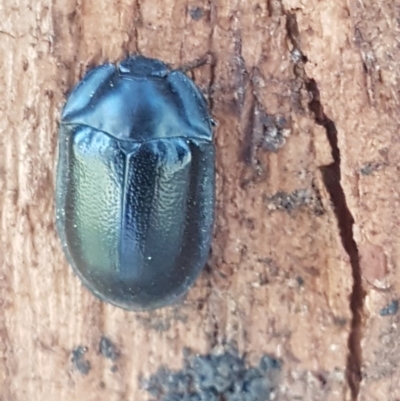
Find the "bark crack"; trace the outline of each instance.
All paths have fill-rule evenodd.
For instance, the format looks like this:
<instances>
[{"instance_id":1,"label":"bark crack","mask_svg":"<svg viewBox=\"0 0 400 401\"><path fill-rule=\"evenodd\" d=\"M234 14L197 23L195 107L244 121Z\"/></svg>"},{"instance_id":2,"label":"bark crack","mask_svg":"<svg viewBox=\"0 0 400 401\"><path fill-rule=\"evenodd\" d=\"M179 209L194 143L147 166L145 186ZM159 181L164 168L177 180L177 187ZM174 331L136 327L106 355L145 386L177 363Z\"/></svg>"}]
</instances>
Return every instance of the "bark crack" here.
<instances>
[{"instance_id":1,"label":"bark crack","mask_svg":"<svg viewBox=\"0 0 400 401\"><path fill-rule=\"evenodd\" d=\"M208 88L208 97L209 107L212 115L214 108L214 97L213 99L214 91L214 87L216 76L216 64L217 62L216 57L213 51L213 45L216 23L216 14L214 1L210 0L208 2L208 22L211 26L208 38L208 49L211 56L210 67L210 78Z\"/></svg>"},{"instance_id":2,"label":"bark crack","mask_svg":"<svg viewBox=\"0 0 400 401\"><path fill-rule=\"evenodd\" d=\"M138 28L141 24L142 21L141 4L140 0L136 0L135 3L135 11L134 28L134 32L133 34L134 40L136 47L136 53L140 55L139 44L139 35Z\"/></svg>"},{"instance_id":3,"label":"bark crack","mask_svg":"<svg viewBox=\"0 0 400 401\"><path fill-rule=\"evenodd\" d=\"M0 34L3 35L7 36L14 39L16 38L16 36L6 31L2 30L0 30Z\"/></svg>"},{"instance_id":4,"label":"bark crack","mask_svg":"<svg viewBox=\"0 0 400 401\"><path fill-rule=\"evenodd\" d=\"M291 52L294 65L295 78L301 81L311 99L308 104L309 111L313 114L316 123L324 127L331 149L333 161L330 165L320 167L324 183L330 196L337 222L343 246L349 257L352 272L353 284L350 299L350 308L352 315L351 326L348 341L348 353L346 369L347 382L351 391L352 400L356 401L358 398L361 380L362 354L361 342L362 336L362 319L365 294L362 285L358 248L353 233L354 219L348 206L345 193L341 183L341 156L338 141L338 134L335 124L325 113L321 102L319 89L316 81L307 76L304 66L308 59L301 50L300 37L296 15L289 12L285 12L287 19L287 34L293 48Z\"/></svg>"}]
</instances>

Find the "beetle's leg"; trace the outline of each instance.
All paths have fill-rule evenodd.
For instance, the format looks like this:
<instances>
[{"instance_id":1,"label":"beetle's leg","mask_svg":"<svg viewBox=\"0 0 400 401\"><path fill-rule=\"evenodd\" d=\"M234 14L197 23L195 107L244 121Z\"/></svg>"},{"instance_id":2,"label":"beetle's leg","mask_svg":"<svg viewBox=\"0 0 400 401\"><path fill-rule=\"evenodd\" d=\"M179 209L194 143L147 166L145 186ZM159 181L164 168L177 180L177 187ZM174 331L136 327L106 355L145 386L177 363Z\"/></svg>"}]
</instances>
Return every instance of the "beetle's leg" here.
<instances>
[{"instance_id":1,"label":"beetle's leg","mask_svg":"<svg viewBox=\"0 0 400 401\"><path fill-rule=\"evenodd\" d=\"M196 59L191 62L181 65L179 68L175 69L184 73L198 67L208 64L214 65L215 63L215 56L210 52L207 53L201 57Z\"/></svg>"}]
</instances>

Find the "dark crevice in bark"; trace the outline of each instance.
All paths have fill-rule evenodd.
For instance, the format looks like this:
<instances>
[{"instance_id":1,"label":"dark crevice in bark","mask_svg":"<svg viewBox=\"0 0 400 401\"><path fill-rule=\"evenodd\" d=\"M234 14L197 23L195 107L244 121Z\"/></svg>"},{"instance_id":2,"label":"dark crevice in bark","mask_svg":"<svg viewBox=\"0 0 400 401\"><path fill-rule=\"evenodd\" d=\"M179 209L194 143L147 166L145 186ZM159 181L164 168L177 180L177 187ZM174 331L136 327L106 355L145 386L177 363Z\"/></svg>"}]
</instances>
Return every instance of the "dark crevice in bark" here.
<instances>
[{"instance_id":1,"label":"dark crevice in bark","mask_svg":"<svg viewBox=\"0 0 400 401\"><path fill-rule=\"evenodd\" d=\"M242 118L241 125L243 126L244 138L244 146L242 152L242 158L244 161L245 165L254 166L257 164L256 155L256 146L254 146L254 132L257 121L256 117L257 113L256 114L257 101L254 92L255 92L253 80L250 78L248 85L248 91L253 95L249 97L249 113L246 113ZM242 113L244 100L240 108L240 112L242 116Z\"/></svg>"},{"instance_id":2,"label":"dark crevice in bark","mask_svg":"<svg viewBox=\"0 0 400 401\"><path fill-rule=\"evenodd\" d=\"M364 299L365 295L362 286L358 249L353 234L354 219L347 205L346 198L341 182L340 150L338 146L337 131L334 123L324 114L322 106L319 100L319 92L314 80L310 80L307 84L307 88L314 98L310 103L310 110L314 112L315 116L316 122L324 127L332 150L332 154L334 162L330 165L321 167L322 174L324 183L330 195L337 221L343 246L349 256L352 272L353 283L352 292L350 296L350 307L352 314L351 328L348 340L349 355L348 353L346 371L347 379L352 395L354 401L358 399L360 384L362 378L361 374L362 356L361 340L362 336L362 318ZM317 113L321 114L317 118Z\"/></svg>"},{"instance_id":3,"label":"dark crevice in bark","mask_svg":"<svg viewBox=\"0 0 400 401\"><path fill-rule=\"evenodd\" d=\"M17 38L16 37L16 36L6 31L2 30L0 30L0 34L3 35L7 36L13 39Z\"/></svg>"},{"instance_id":4,"label":"dark crevice in bark","mask_svg":"<svg viewBox=\"0 0 400 401\"><path fill-rule=\"evenodd\" d=\"M216 75L216 66L217 62L216 57L213 51L213 45L216 22L215 7L213 1L209 0L208 7L209 5L208 18L208 22L211 27L208 39L208 47L209 53L211 57L210 64L210 79L208 87L208 101L211 114L213 116L214 106L214 97L213 99L214 91L214 87Z\"/></svg>"},{"instance_id":5,"label":"dark crevice in bark","mask_svg":"<svg viewBox=\"0 0 400 401\"><path fill-rule=\"evenodd\" d=\"M212 55L210 65L210 81L209 79L207 98L211 115L212 116L213 116L214 108L214 104L213 91L215 80L216 75L215 71L216 67L216 60L214 55Z\"/></svg>"},{"instance_id":6,"label":"dark crevice in bark","mask_svg":"<svg viewBox=\"0 0 400 401\"><path fill-rule=\"evenodd\" d=\"M358 248L354 238L353 231L354 219L347 204L345 193L341 184L341 157L336 126L332 120L325 114L320 99L320 93L316 81L307 76L304 68L307 58L301 51L300 38L296 16L286 11L287 23L287 33L293 48L291 52L294 65L294 72L297 78L301 80L310 97L309 109L313 114L316 123L324 127L331 149L333 161L330 165L321 167L323 180L331 199L336 217L343 246L349 256L352 271L353 285L350 297L350 307L352 314L351 327L348 340L348 347L349 351L346 369L347 381L350 388L353 401L358 399L361 379L362 353L361 343L362 335L362 319L365 294L362 287Z\"/></svg>"},{"instance_id":7,"label":"dark crevice in bark","mask_svg":"<svg viewBox=\"0 0 400 401\"><path fill-rule=\"evenodd\" d=\"M135 13L136 17L134 23L134 40L137 54L141 54L140 52L138 40L139 40L138 30L138 26L140 25L142 19L141 12L141 5L140 0L135 0Z\"/></svg>"},{"instance_id":8,"label":"dark crevice in bark","mask_svg":"<svg viewBox=\"0 0 400 401\"><path fill-rule=\"evenodd\" d=\"M211 299L213 292L214 285L213 284L213 268L207 264L204 270L204 274L206 278L207 288L207 294L204 299L204 303L208 305L208 313L206 314L208 318L210 326L209 338L210 348L213 348L219 344L220 333L220 329L218 319L213 309L213 300Z\"/></svg>"}]
</instances>

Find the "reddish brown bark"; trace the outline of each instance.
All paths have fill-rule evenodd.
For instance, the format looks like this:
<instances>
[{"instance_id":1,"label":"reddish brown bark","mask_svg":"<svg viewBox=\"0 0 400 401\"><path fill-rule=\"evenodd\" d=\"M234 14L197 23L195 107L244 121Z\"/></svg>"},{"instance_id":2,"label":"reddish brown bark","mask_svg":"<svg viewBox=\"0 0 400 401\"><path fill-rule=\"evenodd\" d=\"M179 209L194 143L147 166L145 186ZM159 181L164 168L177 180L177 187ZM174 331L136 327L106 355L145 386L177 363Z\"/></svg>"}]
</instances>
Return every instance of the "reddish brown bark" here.
<instances>
[{"instance_id":1,"label":"reddish brown bark","mask_svg":"<svg viewBox=\"0 0 400 401\"><path fill-rule=\"evenodd\" d=\"M140 387L139 376L153 374L162 363L178 369L184 346L203 354L226 342L235 343L249 363L257 361L264 352L278 357L282 364L277 395L279 400L395 400L400 397L397 299L400 293L399 256L399 121L399 2L311 0L228 1L132 0L108 1L39 0L34 3L5 0L1 7L0 40L1 72L0 203L1 216L0 243L0 401L38 400L145 400L150 396ZM54 199L58 117L67 93L87 69L107 60L114 61L134 52L161 59L177 67L211 52L214 61L189 73L209 97L211 111L218 124L215 136L217 151L217 200L215 235L209 265L182 304L150 313L129 313L100 302L84 289L65 261L54 227ZM98 349L103 335L112 340L120 357L108 360Z\"/></svg>"}]
</instances>

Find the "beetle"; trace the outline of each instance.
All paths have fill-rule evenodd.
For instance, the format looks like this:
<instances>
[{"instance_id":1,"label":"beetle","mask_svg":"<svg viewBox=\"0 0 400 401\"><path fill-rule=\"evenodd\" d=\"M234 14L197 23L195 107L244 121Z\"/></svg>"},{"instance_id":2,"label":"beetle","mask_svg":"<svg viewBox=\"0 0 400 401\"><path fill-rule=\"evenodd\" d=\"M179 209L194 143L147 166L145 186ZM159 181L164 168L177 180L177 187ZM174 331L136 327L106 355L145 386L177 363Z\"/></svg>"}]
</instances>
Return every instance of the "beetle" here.
<instances>
[{"instance_id":1,"label":"beetle","mask_svg":"<svg viewBox=\"0 0 400 401\"><path fill-rule=\"evenodd\" d=\"M213 124L206 101L198 87L182 71L170 69L164 62L142 56L130 56L116 65L107 63L90 70L70 94L61 113L56 186L56 225L65 255L74 271L88 289L100 299L127 310L151 310L169 305L182 298L195 281L208 259L212 237L215 201L215 151L213 141Z\"/></svg>"}]
</instances>

